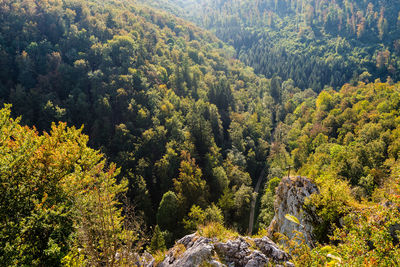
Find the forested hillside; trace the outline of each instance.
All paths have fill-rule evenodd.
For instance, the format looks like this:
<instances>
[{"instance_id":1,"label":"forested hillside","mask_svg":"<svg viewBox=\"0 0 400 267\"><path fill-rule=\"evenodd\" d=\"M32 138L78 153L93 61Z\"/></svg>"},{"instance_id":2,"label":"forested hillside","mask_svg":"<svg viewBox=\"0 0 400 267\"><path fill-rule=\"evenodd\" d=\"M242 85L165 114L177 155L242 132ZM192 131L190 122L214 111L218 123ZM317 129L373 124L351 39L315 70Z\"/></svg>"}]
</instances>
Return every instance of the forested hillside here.
<instances>
[{"instance_id":1,"label":"forested hillside","mask_svg":"<svg viewBox=\"0 0 400 267\"><path fill-rule=\"evenodd\" d=\"M122 168L118 180L127 179L129 183L127 196L139 211L143 211L148 226L159 224L163 231L168 230L169 242L197 228L188 215L191 209L204 210L220 219L223 213L227 224L241 231L247 230L250 202L253 196L253 182L265 167L272 127L274 126L277 101L270 96L271 81L255 75L252 70L233 58L234 51L210 34L186 22L127 1L89 1L47 1L2 1L0 8L0 45L1 61L0 88L1 102L12 104L12 115L22 117L22 123L47 131L53 121L65 121L69 126L84 127L82 131L90 136L89 144L105 153L109 160L117 163ZM275 81L275 91L281 85Z\"/></svg>"},{"instance_id":2,"label":"forested hillside","mask_svg":"<svg viewBox=\"0 0 400 267\"><path fill-rule=\"evenodd\" d=\"M152 5L172 7L177 5L181 9L175 9L176 14L189 18L198 24L211 30L222 40L234 46L237 52L237 57L245 63L253 67L257 73L263 74L267 77L279 76L284 80L291 79L295 81L295 85L303 89L311 88L318 92L327 85L339 89L344 83L352 81L373 81L376 76L384 80L389 76L395 81L399 81L400 29L400 4L399 0L375 1L355 1L287 0L283 1L267 0L252 1L220 0L215 1L205 0L193 1L153 0L148 2Z\"/></svg>"},{"instance_id":3,"label":"forested hillside","mask_svg":"<svg viewBox=\"0 0 400 267\"><path fill-rule=\"evenodd\" d=\"M315 212L315 245L306 246L301 238L281 243L299 266L346 264L353 266L397 265L400 256L399 243L400 216L399 212L400 92L400 1L314 1L154 0L148 1L110 0L2 0L0 4L0 248L0 262L12 266L140 266L139 255L147 249L159 262L165 258L165 250L181 237L197 231L209 237L216 236L223 242L244 233L265 235L273 217L276 189L284 175L306 175L319 188L320 194L313 194L301 208ZM287 220L297 223L297 219L289 216Z\"/></svg>"},{"instance_id":4,"label":"forested hillside","mask_svg":"<svg viewBox=\"0 0 400 267\"><path fill-rule=\"evenodd\" d=\"M399 128L400 84L377 82L368 84L360 82L357 86L345 85L338 91L330 90L321 92L316 99L309 99L297 106L294 112L288 115L278 127L283 131L279 144L290 156L290 162L299 174L312 178L321 190L321 194L310 197L306 206L315 210L322 220L315 225L315 233L319 242L325 244L330 242L339 245L330 249L319 246L308 252L300 249L297 260L300 266L322 263L332 260L326 254L333 251L347 264L354 266L369 264L380 266L396 265L400 253L398 239L395 228L399 223ZM267 225L270 221L268 200L272 191L266 186L262 207L265 211L260 215L260 221Z\"/></svg>"},{"instance_id":5,"label":"forested hillside","mask_svg":"<svg viewBox=\"0 0 400 267\"><path fill-rule=\"evenodd\" d=\"M342 192L347 190L348 194L336 195L340 198L344 197L341 209L346 206L347 197L351 196L358 200L365 199L379 202L382 201L381 189L394 178L392 174L398 163L399 143L398 137L399 125L400 84L378 83L365 84L361 82L356 86L346 85L339 91L330 90L321 92L317 98L310 98L296 107L293 113L288 114L283 122L276 127L280 130L281 139L276 139L274 146L278 146L288 155L289 161L298 172L313 179L321 184L321 188L338 192L338 190L329 187L340 187ZM334 216L339 216L335 220L340 218L339 213Z\"/></svg>"}]
</instances>

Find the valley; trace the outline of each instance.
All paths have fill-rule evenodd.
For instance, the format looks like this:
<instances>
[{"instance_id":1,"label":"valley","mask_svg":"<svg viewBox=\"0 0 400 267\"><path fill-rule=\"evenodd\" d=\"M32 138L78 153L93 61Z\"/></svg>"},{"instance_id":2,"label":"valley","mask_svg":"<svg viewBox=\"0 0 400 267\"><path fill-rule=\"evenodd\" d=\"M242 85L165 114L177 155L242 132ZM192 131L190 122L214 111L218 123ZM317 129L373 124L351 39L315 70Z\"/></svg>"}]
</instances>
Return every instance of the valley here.
<instances>
[{"instance_id":1,"label":"valley","mask_svg":"<svg viewBox=\"0 0 400 267\"><path fill-rule=\"evenodd\" d=\"M5 266L178 266L182 264L205 266L281 264L300 266L331 265L366 266L397 266L400 254L398 232L400 221L399 211L400 91L400 2L396 0L375 1L273 0L242 1L234 0L86 0L2 0L0 4L0 227L0 261ZM243 245L245 249L233 252L236 243Z\"/></svg>"}]
</instances>

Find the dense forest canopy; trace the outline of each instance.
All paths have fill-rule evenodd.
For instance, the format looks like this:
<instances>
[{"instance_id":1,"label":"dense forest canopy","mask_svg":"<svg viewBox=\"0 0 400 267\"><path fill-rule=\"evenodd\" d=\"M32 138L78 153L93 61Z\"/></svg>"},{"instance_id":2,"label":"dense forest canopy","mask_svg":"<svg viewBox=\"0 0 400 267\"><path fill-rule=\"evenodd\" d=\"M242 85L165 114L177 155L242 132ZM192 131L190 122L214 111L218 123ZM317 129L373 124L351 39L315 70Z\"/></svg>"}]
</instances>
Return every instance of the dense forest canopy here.
<instances>
[{"instance_id":1,"label":"dense forest canopy","mask_svg":"<svg viewBox=\"0 0 400 267\"><path fill-rule=\"evenodd\" d=\"M3 1L1 5L1 44L2 66L0 77L1 102L13 104L12 113L17 116L22 115L21 123L35 126L40 132L49 130L53 121L64 121L71 126L81 127L90 137L89 145L106 153L108 159L122 167L118 180L127 179L129 183L127 195L139 211L143 211L147 225L161 224L163 231L169 230L169 244L177 237L193 229L183 222L191 209L197 207L204 210L213 202L215 212L223 214L229 225L244 232L248 225L248 213L253 195L252 184L266 164L272 127L275 123L276 100L270 94L271 81L254 74L252 70L233 58L234 51L207 32L167 14L125 1L108 1L104 6L102 1ZM179 212L171 223L162 216L165 207L170 207L172 201L176 206L174 210Z\"/></svg>"},{"instance_id":2,"label":"dense forest canopy","mask_svg":"<svg viewBox=\"0 0 400 267\"><path fill-rule=\"evenodd\" d=\"M314 233L317 245L311 248L297 243L290 247L294 262L301 266L342 262L351 265L369 264L396 265L400 255L397 228L399 224L400 80L400 2L396 0L377 1L273 0L244 1L232 0L153 0L147 1L103 0L2 0L0 4L0 193L0 261L7 265L130 266L137 263L136 252L148 251L157 256L181 237L209 223L226 227L241 233L264 233L274 215L275 190L284 175L302 175L308 177L320 187L321 194L310 197L304 208L314 210L321 220Z\"/></svg>"},{"instance_id":3,"label":"dense forest canopy","mask_svg":"<svg viewBox=\"0 0 400 267\"><path fill-rule=\"evenodd\" d=\"M261 73L270 78L277 75L286 80L290 78L295 81L295 85L303 89L310 88L319 91L328 85L337 88L350 81L373 81L372 77L378 77L384 80L389 76L395 81L399 81L400 25L400 4L399 0L377 1L357 1L291 0L287 1L265 0L254 1L220 0L215 1L205 0L192 1L152 0L147 2L152 5L175 10L175 14L183 16L212 31L222 40L234 46L237 53L237 57L245 63L253 67L257 73Z\"/></svg>"}]
</instances>

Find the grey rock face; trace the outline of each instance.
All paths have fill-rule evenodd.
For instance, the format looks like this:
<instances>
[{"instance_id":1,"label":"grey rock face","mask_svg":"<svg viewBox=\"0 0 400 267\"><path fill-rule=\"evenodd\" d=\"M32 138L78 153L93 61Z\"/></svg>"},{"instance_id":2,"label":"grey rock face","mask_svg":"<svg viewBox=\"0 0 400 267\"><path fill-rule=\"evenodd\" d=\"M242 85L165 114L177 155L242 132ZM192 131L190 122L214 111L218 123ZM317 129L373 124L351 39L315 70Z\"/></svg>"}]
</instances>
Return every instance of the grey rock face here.
<instances>
[{"instance_id":1,"label":"grey rock face","mask_svg":"<svg viewBox=\"0 0 400 267\"><path fill-rule=\"evenodd\" d=\"M214 246L211 241L211 239L206 238L197 236L194 234L183 237L176 243L181 244L185 247L183 253L177 249L182 250L182 247L176 246L169 250L163 262L159 264L160 267L165 266L180 266L185 267L198 266L204 262L209 262L214 266L223 266L216 263L212 264L213 260L213 254Z\"/></svg>"},{"instance_id":2,"label":"grey rock face","mask_svg":"<svg viewBox=\"0 0 400 267\"><path fill-rule=\"evenodd\" d=\"M283 234L290 238L293 238L295 234L295 230L303 233L306 243L310 245L313 244L313 224L318 223L318 217L314 214L303 210L305 199L309 197L311 194L315 193L319 194L319 188L311 181L304 177L296 176L298 177L289 177L283 178L277 189L274 205L275 215L269 227L269 233L272 237L273 234L278 232ZM285 218L286 213L292 215L299 219L300 225L293 223Z\"/></svg>"},{"instance_id":3,"label":"grey rock face","mask_svg":"<svg viewBox=\"0 0 400 267\"><path fill-rule=\"evenodd\" d=\"M217 267L227 266L238 267L253 267L264 266L270 262L281 264L288 266L294 266L288 261L290 257L288 254L281 250L267 237L253 239L241 237L225 242L219 242L215 239L206 238L193 234L184 237L178 241L174 247L168 251L166 257L163 262L158 265L163 267L172 266L198 266L205 263ZM181 253L177 253L177 249L182 250L182 244L185 250Z\"/></svg>"},{"instance_id":4,"label":"grey rock face","mask_svg":"<svg viewBox=\"0 0 400 267\"><path fill-rule=\"evenodd\" d=\"M255 250L256 251L251 252L251 254L245 258L246 263L245 267L253 267L264 266L269 262L265 255L263 254L259 251Z\"/></svg>"},{"instance_id":5,"label":"grey rock face","mask_svg":"<svg viewBox=\"0 0 400 267\"><path fill-rule=\"evenodd\" d=\"M225 262L230 266L263 266L268 263L267 257L259 251L255 250L249 250L250 245L242 236L234 240L231 240L225 243L219 243L215 244L216 250L218 254L222 259Z\"/></svg>"},{"instance_id":6,"label":"grey rock face","mask_svg":"<svg viewBox=\"0 0 400 267\"><path fill-rule=\"evenodd\" d=\"M265 236L261 238L259 238L253 239L253 240L258 248L259 248L261 252L269 258L271 258L276 262L288 261L290 257L289 256L288 254L279 249L275 243L267 237Z\"/></svg>"}]
</instances>

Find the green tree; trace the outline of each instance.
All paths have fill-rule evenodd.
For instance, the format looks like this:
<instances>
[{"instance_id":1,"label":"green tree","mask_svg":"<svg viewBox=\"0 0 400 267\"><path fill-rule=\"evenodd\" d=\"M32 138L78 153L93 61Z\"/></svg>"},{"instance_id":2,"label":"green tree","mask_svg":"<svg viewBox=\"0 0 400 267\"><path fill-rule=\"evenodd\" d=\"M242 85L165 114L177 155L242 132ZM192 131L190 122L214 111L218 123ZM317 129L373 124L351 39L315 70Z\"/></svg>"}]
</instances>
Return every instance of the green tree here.
<instances>
[{"instance_id":1,"label":"green tree","mask_svg":"<svg viewBox=\"0 0 400 267\"><path fill-rule=\"evenodd\" d=\"M177 228L177 225L180 219L179 220L180 215L179 212L180 204L178 199L174 192L170 191L167 191L163 196L157 211L157 223L160 227L161 229L170 231L171 232L176 232Z\"/></svg>"},{"instance_id":2,"label":"green tree","mask_svg":"<svg viewBox=\"0 0 400 267\"><path fill-rule=\"evenodd\" d=\"M183 219L184 228L189 232L195 231L199 229L197 227L206 225L212 222L223 224L224 220L221 209L219 208L214 204L211 205L204 210L199 207L200 206L194 205L192 206L188 215L187 218Z\"/></svg>"},{"instance_id":3,"label":"green tree","mask_svg":"<svg viewBox=\"0 0 400 267\"><path fill-rule=\"evenodd\" d=\"M274 208L275 191L281 180L277 177L273 177L275 178L270 179L266 185L265 191L261 199L261 201L260 214L258 219L259 221L259 227L264 229L268 227L274 216L275 215Z\"/></svg>"},{"instance_id":4,"label":"green tree","mask_svg":"<svg viewBox=\"0 0 400 267\"><path fill-rule=\"evenodd\" d=\"M186 210L194 204L205 206L208 196L208 192L205 180L202 179L202 172L200 168L195 164L195 159L191 158L188 152L182 151L182 160L180 165L179 174L178 178L174 179L174 187L178 198L182 203L184 210Z\"/></svg>"},{"instance_id":5,"label":"green tree","mask_svg":"<svg viewBox=\"0 0 400 267\"><path fill-rule=\"evenodd\" d=\"M149 250L152 253L154 253L158 251L165 251L166 249L165 242L162 231L161 231L159 226L157 225L156 224L154 231L153 236L152 236L150 245Z\"/></svg>"},{"instance_id":6,"label":"green tree","mask_svg":"<svg viewBox=\"0 0 400 267\"><path fill-rule=\"evenodd\" d=\"M1 192L0 218L0 261L7 266L34 265L52 265L69 264L78 260L77 265L112 266L132 263L132 258L127 251L135 251L135 245L141 245L138 239L139 227L137 218L133 217L130 225L126 224L118 199L128 188L125 179L118 184L115 178L119 171L113 163L107 167L103 154L86 146L89 138L82 134L82 129L67 128L65 123L53 124L50 132L39 135L36 130L19 125L19 119L10 119L10 106L0 109L0 162L3 167L0 171ZM117 253L122 257L116 258Z\"/></svg>"}]
</instances>

